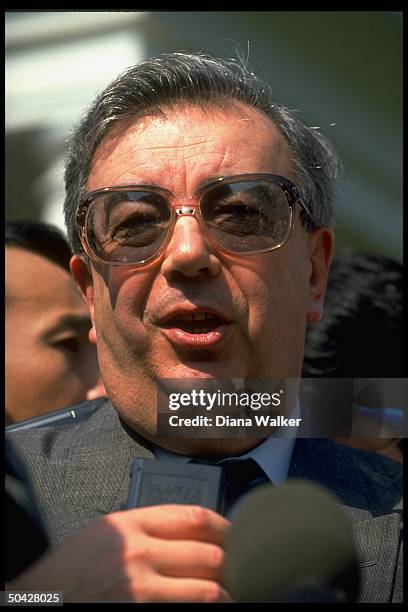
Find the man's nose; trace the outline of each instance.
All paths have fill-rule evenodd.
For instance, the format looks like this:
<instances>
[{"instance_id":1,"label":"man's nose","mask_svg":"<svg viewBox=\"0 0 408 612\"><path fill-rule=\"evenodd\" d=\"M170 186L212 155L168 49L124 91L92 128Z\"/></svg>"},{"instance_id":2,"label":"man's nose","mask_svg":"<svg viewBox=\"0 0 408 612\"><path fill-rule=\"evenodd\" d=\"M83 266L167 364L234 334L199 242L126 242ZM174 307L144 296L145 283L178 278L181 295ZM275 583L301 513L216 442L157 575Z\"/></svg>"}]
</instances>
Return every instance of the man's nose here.
<instances>
[{"instance_id":1,"label":"man's nose","mask_svg":"<svg viewBox=\"0 0 408 612\"><path fill-rule=\"evenodd\" d=\"M211 245L203 234L198 219L191 214L184 214L177 218L174 228L173 234L165 252L162 268L162 272L169 280L180 274L192 278L201 275L206 275L213 277L218 274L220 267L220 261L218 257L214 252Z\"/></svg>"}]
</instances>

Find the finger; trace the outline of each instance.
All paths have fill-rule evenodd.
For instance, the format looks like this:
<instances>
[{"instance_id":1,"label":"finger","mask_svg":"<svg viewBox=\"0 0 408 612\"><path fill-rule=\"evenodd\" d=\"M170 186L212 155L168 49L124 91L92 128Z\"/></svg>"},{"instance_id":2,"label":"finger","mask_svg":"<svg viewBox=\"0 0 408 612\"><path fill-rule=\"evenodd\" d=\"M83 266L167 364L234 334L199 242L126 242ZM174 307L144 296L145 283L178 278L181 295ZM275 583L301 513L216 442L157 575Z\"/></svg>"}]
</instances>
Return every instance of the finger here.
<instances>
[{"instance_id":1,"label":"finger","mask_svg":"<svg viewBox=\"0 0 408 612\"><path fill-rule=\"evenodd\" d=\"M172 577L198 578L214 580L223 584L224 578L224 574L223 570L225 561L225 552L220 546L204 542L180 540L175 545L174 541L151 538L149 542L148 553L150 561L156 572L162 575Z\"/></svg>"},{"instance_id":2,"label":"finger","mask_svg":"<svg viewBox=\"0 0 408 612\"><path fill-rule=\"evenodd\" d=\"M189 578L170 578L155 575L150 581L145 580L142 585L139 583L136 589L135 600L140 603L232 603L232 599L228 592L219 584L214 581Z\"/></svg>"},{"instance_id":3,"label":"finger","mask_svg":"<svg viewBox=\"0 0 408 612\"><path fill-rule=\"evenodd\" d=\"M148 535L159 538L176 540L180 539L189 540L197 540L219 545L223 545L225 532L231 522L214 511L199 506L170 504L172 505L153 506L129 510L117 514L121 515L120 519L130 524L133 522Z\"/></svg>"}]
</instances>

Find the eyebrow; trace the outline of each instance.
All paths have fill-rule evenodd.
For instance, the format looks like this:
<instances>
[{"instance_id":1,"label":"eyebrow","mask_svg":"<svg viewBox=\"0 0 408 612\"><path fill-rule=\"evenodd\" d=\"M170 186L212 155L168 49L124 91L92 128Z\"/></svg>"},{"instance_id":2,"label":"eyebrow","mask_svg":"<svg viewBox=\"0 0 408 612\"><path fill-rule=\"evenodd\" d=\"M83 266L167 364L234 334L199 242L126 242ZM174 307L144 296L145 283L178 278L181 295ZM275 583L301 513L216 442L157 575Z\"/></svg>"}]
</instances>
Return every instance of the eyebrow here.
<instances>
[{"instance_id":1,"label":"eyebrow","mask_svg":"<svg viewBox=\"0 0 408 612\"><path fill-rule=\"evenodd\" d=\"M91 327L91 321L89 316L85 315L77 315L67 314L56 320L55 325L49 333L53 334L63 330L68 327L71 328L82 329L85 331Z\"/></svg>"},{"instance_id":2,"label":"eyebrow","mask_svg":"<svg viewBox=\"0 0 408 612\"><path fill-rule=\"evenodd\" d=\"M204 182L200 183L196 191L199 191L204 188L208 185L223 178L226 178L226 175L212 175L208 177L207 177Z\"/></svg>"}]
</instances>

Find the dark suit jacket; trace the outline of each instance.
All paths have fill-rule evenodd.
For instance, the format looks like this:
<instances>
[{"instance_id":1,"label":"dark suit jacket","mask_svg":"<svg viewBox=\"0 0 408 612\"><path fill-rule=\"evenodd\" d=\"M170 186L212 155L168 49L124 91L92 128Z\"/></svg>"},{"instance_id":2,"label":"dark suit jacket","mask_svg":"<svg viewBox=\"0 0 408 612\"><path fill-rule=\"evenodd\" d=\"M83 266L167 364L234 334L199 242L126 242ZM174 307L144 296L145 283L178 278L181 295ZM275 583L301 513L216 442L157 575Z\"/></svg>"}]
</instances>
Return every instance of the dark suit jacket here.
<instances>
[{"instance_id":1,"label":"dark suit jacket","mask_svg":"<svg viewBox=\"0 0 408 612\"><path fill-rule=\"evenodd\" d=\"M25 462L37 496L41 501L41 515L48 529L52 545L58 545L98 516L122 509L126 503L130 484L131 464L135 457L154 458L151 445L124 425L108 400L85 421L59 427L48 427L17 432L9 434L11 441ZM402 602L402 555L401 534L402 465L383 456L338 445L326 439L297 439L289 471L289 478L301 478L314 481L326 487L337 497L352 521L362 574L360 602Z\"/></svg>"}]
</instances>

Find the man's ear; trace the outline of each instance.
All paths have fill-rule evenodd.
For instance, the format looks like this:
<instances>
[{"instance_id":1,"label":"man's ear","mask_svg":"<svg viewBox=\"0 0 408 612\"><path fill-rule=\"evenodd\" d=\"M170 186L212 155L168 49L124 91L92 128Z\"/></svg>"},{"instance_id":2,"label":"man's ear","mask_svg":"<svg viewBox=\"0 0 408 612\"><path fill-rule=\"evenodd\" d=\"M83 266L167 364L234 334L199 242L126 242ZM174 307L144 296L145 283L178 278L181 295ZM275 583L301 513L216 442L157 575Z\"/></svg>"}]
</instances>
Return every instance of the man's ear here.
<instances>
[{"instance_id":1,"label":"man's ear","mask_svg":"<svg viewBox=\"0 0 408 612\"><path fill-rule=\"evenodd\" d=\"M94 296L92 272L88 263L84 256L78 255L77 254L72 256L70 263L70 267L72 275L76 282L78 287L80 290L87 305L92 324L92 326L89 332L89 339L92 344L96 345L96 334L94 312Z\"/></svg>"},{"instance_id":2,"label":"man's ear","mask_svg":"<svg viewBox=\"0 0 408 612\"><path fill-rule=\"evenodd\" d=\"M307 314L307 322L311 323L319 321L323 315L324 309L323 307L327 284L328 275L333 256L334 246L334 235L332 230L328 228L319 228L309 235L309 259L311 267L309 281L309 300Z\"/></svg>"}]
</instances>

